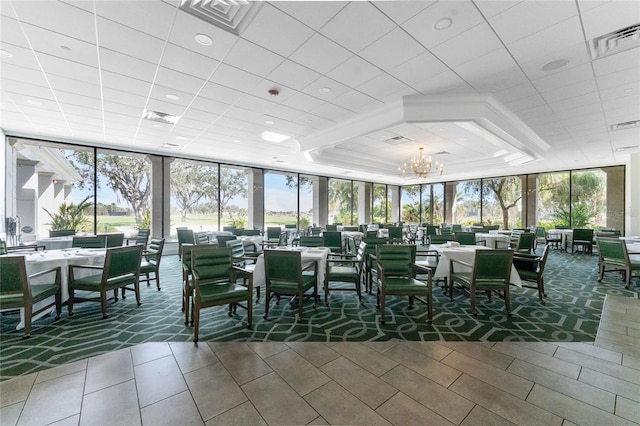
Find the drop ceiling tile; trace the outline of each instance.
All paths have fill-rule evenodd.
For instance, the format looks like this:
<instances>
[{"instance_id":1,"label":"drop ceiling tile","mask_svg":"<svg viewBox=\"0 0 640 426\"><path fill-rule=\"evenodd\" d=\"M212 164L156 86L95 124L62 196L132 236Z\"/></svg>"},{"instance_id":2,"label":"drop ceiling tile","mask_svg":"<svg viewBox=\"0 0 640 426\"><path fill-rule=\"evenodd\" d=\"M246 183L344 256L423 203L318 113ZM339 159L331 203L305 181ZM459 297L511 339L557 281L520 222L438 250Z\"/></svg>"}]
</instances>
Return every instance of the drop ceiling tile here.
<instances>
[{"instance_id":1,"label":"drop ceiling tile","mask_svg":"<svg viewBox=\"0 0 640 426\"><path fill-rule=\"evenodd\" d=\"M219 64L219 61L206 57L187 49L186 49L170 43L166 45L161 62L161 66L176 71L203 79L208 79L216 69Z\"/></svg>"},{"instance_id":2,"label":"drop ceiling tile","mask_svg":"<svg viewBox=\"0 0 640 426\"><path fill-rule=\"evenodd\" d=\"M34 26L26 24L22 26L32 46L34 51L51 54L65 60L76 62L93 67L98 67L97 50L95 44L88 43L80 40Z\"/></svg>"},{"instance_id":3,"label":"drop ceiling tile","mask_svg":"<svg viewBox=\"0 0 640 426\"><path fill-rule=\"evenodd\" d=\"M30 50L29 44L22 31L20 23L16 20L5 16L0 16L0 40L5 44L12 46L16 46Z\"/></svg>"},{"instance_id":4,"label":"drop ceiling tile","mask_svg":"<svg viewBox=\"0 0 640 426\"><path fill-rule=\"evenodd\" d=\"M486 86L488 81L496 82L494 89L501 86L500 85L508 82L506 69L510 71L514 69L516 65L512 58L504 48L499 48L484 55L473 59L460 65L453 67L453 70L463 79L473 86L482 82Z\"/></svg>"},{"instance_id":5,"label":"drop ceiling tile","mask_svg":"<svg viewBox=\"0 0 640 426\"><path fill-rule=\"evenodd\" d=\"M151 88L151 84L147 81L145 81L109 71L103 69L101 73L101 78L103 86L104 87L110 88L147 97Z\"/></svg>"},{"instance_id":6,"label":"drop ceiling tile","mask_svg":"<svg viewBox=\"0 0 640 426\"><path fill-rule=\"evenodd\" d=\"M327 38L319 34L314 34L306 43L288 58L306 67L324 74L352 56L350 52Z\"/></svg>"},{"instance_id":7,"label":"drop ceiling tile","mask_svg":"<svg viewBox=\"0 0 640 426\"><path fill-rule=\"evenodd\" d=\"M244 39L240 39L230 51L225 59L225 63L259 76L264 77L270 73L279 65L284 61L283 57Z\"/></svg>"},{"instance_id":8,"label":"drop ceiling tile","mask_svg":"<svg viewBox=\"0 0 640 426\"><path fill-rule=\"evenodd\" d=\"M171 88L166 87L155 84L153 88L149 97L158 100L178 105L185 107L189 105L192 101L194 99L194 95ZM167 98L167 95L174 96L178 96L179 99L171 99Z\"/></svg>"},{"instance_id":9,"label":"drop ceiling tile","mask_svg":"<svg viewBox=\"0 0 640 426\"><path fill-rule=\"evenodd\" d=\"M632 72L636 75L640 75L640 47L635 48L597 59L593 61L593 66L596 76L602 76L607 74L624 70L628 70Z\"/></svg>"},{"instance_id":10,"label":"drop ceiling tile","mask_svg":"<svg viewBox=\"0 0 640 426\"><path fill-rule=\"evenodd\" d=\"M215 100L218 102L230 105L234 104L243 94L242 92L210 81L208 81L202 89L199 94L200 97L203 97L208 99Z\"/></svg>"},{"instance_id":11,"label":"drop ceiling tile","mask_svg":"<svg viewBox=\"0 0 640 426\"><path fill-rule=\"evenodd\" d=\"M246 122L251 122L256 120L260 120L264 115L264 113L259 111L251 110L237 106L232 106L225 111L223 116L218 117L216 120L217 125L224 123L229 126L232 122L234 126L246 125Z\"/></svg>"},{"instance_id":12,"label":"drop ceiling tile","mask_svg":"<svg viewBox=\"0 0 640 426\"><path fill-rule=\"evenodd\" d=\"M274 1L273 5L301 22L316 30L320 29L328 22L342 9L350 2L338 1L314 1L304 2L304 8L300 2L282 1Z\"/></svg>"},{"instance_id":13,"label":"drop ceiling tile","mask_svg":"<svg viewBox=\"0 0 640 426\"><path fill-rule=\"evenodd\" d=\"M285 105L278 105L269 111L268 114L272 116L280 119L289 121L293 122L297 119L304 114L300 109L292 108Z\"/></svg>"},{"instance_id":14,"label":"drop ceiling tile","mask_svg":"<svg viewBox=\"0 0 640 426\"><path fill-rule=\"evenodd\" d=\"M486 18L491 18L515 6L523 0L514 0L510 1L498 0L484 0L482 1L474 2L475 5Z\"/></svg>"},{"instance_id":15,"label":"drop ceiling tile","mask_svg":"<svg viewBox=\"0 0 640 426\"><path fill-rule=\"evenodd\" d=\"M248 95L244 95L238 99L234 106L258 113L263 114L267 111L272 108L276 105L275 103L265 99L262 99L256 96Z\"/></svg>"},{"instance_id":16,"label":"drop ceiling tile","mask_svg":"<svg viewBox=\"0 0 640 426\"><path fill-rule=\"evenodd\" d=\"M215 122L215 120L219 118L219 115L214 113L211 111L206 111L190 108L184 112L183 117L192 120L197 121L204 122L209 124Z\"/></svg>"},{"instance_id":17,"label":"drop ceiling tile","mask_svg":"<svg viewBox=\"0 0 640 426\"><path fill-rule=\"evenodd\" d=\"M375 99L356 90L352 90L332 100L332 103L354 112L357 112L365 108L370 108L384 105L379 101Z\"/></svg>"},{"instance_id":18,"label":"drop ceiling tile","mask_svg":"<svg viewBox=\"0 0 640 426\"><path fill-rule=\"evenodd\" d=\"M212 81L220 85L243 92L248 92L259 84L262 78L256 75L235 67L230 66L224 63L222 63L217 69L211 80Z\"/></svg>"},{"instance_id":19,"label":"drop ceiling tile","mask_svg":"<svg viewBox=\"0 0 640 426\"><path fill-rule=\"evenodd\" d=\"M100 97L100 86L96 84L92 84L69 78L52 74L47 77L52 88L55 92L62 91L94 97Z\"/></svg>"},{"instance_id":20,"label":"drop ceiling tile","mask_svg":"<svg viewBox=\"0 0 640 426\"><path fill-rule=\"evenodd\" d=\"M438 74L412 86L421 93L426 96L439 94L468 93L477 93L476 91L457 75L449 71L445 71L445 72Z\"/></svg>"},{"instance_id":21,"label":"drop ceiling tile","mask_svg":"<svg viewBox=\"0 0 640 426\"><path fill-rule=\"evenodd\" d=\"M361 51L358 55L383 70L388 71L407 61L418 56L424 52L424 47L412 38L404 31L404 30L397 27ZM402 45L402 49L397 47Z\"/></svg>"},{"instance_id":22,"label":"drop ceiling tile","mask_svg":"<svg viewBox=\"0 0 640 426\"><path fill-rule=\"evenodd\" d=\"M0 49L12 55L12 57L0 56L0 72L5 64L9 64L39 71L40 67L32 50L15 45L6 43L0 41Z\"/></svg>"},{"instance_id":23,"label":"drop ceiling tile","mask_svg":"<svg viewBox=\"0 0 640 426\"><path fill-rule=\"evenodd\" d=\"M634 84L638 82L637 74L633 70L624 70L607 74L599 77L597 80L600 90L604 90L616 87L623 85L630 85Z\"/></svg>"},{"instance_id":24,"label":"drop ceiling tile","mask_svg":"<svg viewBox=\"0 0 640 426\"><path fill-rule=\"evenodd\" d=\"M109 88L103 88L103 99L108 101L117 102L126 105L138 106L138 107L143 109L148 97L138 95ZM140 110L138 114L142 115L142 110Z\"/></svg>"},{"instance_id":25,"label":"drop ceiling tile","mask_svg":"<svg viewBox=\"0 0 640 426\"><path fill-rule=\"evenodd\" d=\"M298 92L283 102L283 105L302 111L309 111L313 109L317 108L322 105L325 101L318 99L318 98L304 93Z\"/></svg>"},{"instance_id":26,"label":"drop ceiling tile","mask_svg":"<svg viewBox=\"0 0 640 426\"><path fill-rule=\"evenodd\" d=\"M23 67L7 63L3 63L0 71L2 78L13 81L17 81L35 85L41 87L48 87L47 81L42 72L38 69L25 68Z\"/></svg>"},{"instance_id":27,"label":"drop ceiling tile","mask_svg":"<svg viewBox=\"0 0 640 426\"><path fill-rule=\"evenodd\" d=\"M101 47L99 53L101 70L108 71L131 78L145 81L146 82L151 82L155 74L157 66L155 64L126 55Z\"/></svg>"},{"instance_id":28,"label":"drop ceiling tile","mask_svg":"<svg viewBox=\"0 0 640 426\"><path fill-rule=\"evenodd\" d=\"M193 101L188 110L187 110L192 118L199 119L206 121L206 116L211 115L211 116L224 114L224 112L230 108L230 105L204 98L198 97Z\"/></svg>"},{"instance_id":29,"label":"drop ceiling tile","mask_svg":"<svg viewBox=\"0 0 640 426\"><path fill-rule=\"evenodd\" d=\"M392 101L399 99L403 96L416 94L416 91L388 74L382 74L377 77L357 87L357 90L381 102Z\"/></svg>"},{"instance_id":30,"label":"drop ceiling tile","mask_svg":"<svg viewBox=\"0 0 640 426\"><path fill-rule=\"evenodd\" d=\"M431 0L427 1L403 1L393 2L381 1L373 3L374 6L380 10L397 24L401 24L427 8L431 6L437 2Z\"/></svg>"},{"instance_id":31,"label":"drop ceiling tile","mask_svg":"<svg viewBox=\"0 0 640 426\"><path fill-rule=\"evenodd\" d=\"M312 29L273 6L268 3L264 3L251 23L242 35L244 39L251 41L257 45L276 53L282 56L287 57L303 44L314 32ZM278 31L274 31L275 27Z\"/></svg>"},{"instance_id":32,"label":"drop ceiling tile","mask_svg":"<svg viewBox=\"0 0 640 426\"><path fill-rule=\"evenodd\" d=\"M2 90L9 94L14 93L38 99L56 100L51 90L47 87L39 86L19 81L11 80L3 77L0 81L1 82Z\"/></svg>"},{"instance_id":33,"label":"drop ceiling tile","mask_svg":"<svg viewBox=\"0 0 640 426\"><path fill-rule=\"evenodd\" d=\"M177 116L181 116L184 112L185 108L182 106L173 104L159 100L153 99L149 99L147 103L146 102L146 109L150 111L155 111ZM144 111L145 105L139 106L139 110L138 117L141 117ZM138 106L137 104L132 106Z\"/></svg>"},{"instance_id":34,"label":"drop ceiling tile","mask_svg":"<svg viewBox=\"0 0 640 426\"><path fill-rule=\"evenodd\" d=\"M323 76L308 86L304 88L303 92L309 95L325 101L330 101L336 97L347 92L350 88L332 79ZM320 91L325 88L332 89L328 92Z\"/></svg>"},{"instance_id":35,"label":"drop ceiling tile","mask_svg":"<svg viewBox=\"0 0 640 426\"><path fill-rule=\"evenodd\" d=\"M170 35L168 41L179 46L192 50L198 53L217 60L222 60L233 46L239 38L232 34L193 16L179 9ZM196 34L204 34L208 36L212 39L213 43L207 46L202 45L195 41Z\"/></svg>"},{"instance_id":36,"label":"drop ceiling tile","mask_svg":"<svg viewBox=\"0 0 640 426\"><path fill-rule=\"evenodd\" d=\"M369 2L351 2L323 27L320 30L321 33L343 47L357 53L390 31L395 27L395 23L382 13Z\"/></svg>"},{"instance_id":37,"label":"drop ceiling tile","mask_svg":"<svg viewBox=\"0 0 640 426\"><path fill-rule=\"evenodd\" d=\"M588 80L586 81L572 84L542 93L542 96L550 103L579 96L590 93L596 93L598 88L594 80Z\"/></svg>"},{"instance_id":38,"label":"drop ceiling tile","mask_svg":"<svg viewBox=\"0 0 640 426\"><path fill-rule=\"evenodd\" d=\"M454 67L461 64L472 61L477 58L496 50L502 48L502 44L490 28L486 23L482 23L454 37L431 49L431 52L450 67Z\"/></svg>"},{"instance_id":39,"label":"drop ceiling tile","mask_svg":"<svg viewBox=\"0 0 640 426\"><path fill-rule=\"evenodd\" d=\"M81 121L87 117L102 120L102 111L99 109L87 108L87 107L64 103L60 103L61 108L63 112L69 121Z\"/></svg>"},{"instance_id":40,"label":"drop ceiling tile","mask_svg":"<svg viewBox=\"0 0 640 426\"><path fill-rule=\"evenodd\" d=\"M64 103L71 104L79 106L87 106L85 107L101 110L102 106L101 99L99 98L64 92L61 91L56 94L57 98L60 103Z\"/></svg>"},{"instance_id":41,"label":"drop ceiling tile","mask_svg":"<svg viewBox=\"0 0 640 426\"><path fill-rule=\"evenodd\" d=\"M204 85L206 80L179 72L169 68L164 67L160 67L155 78L155 84L156 84L166 87L174 88L182 92L194 94L198 93Z\"/></svg>"},{"instance_id":42,"label":"drop ceiling tile","mask_svg":"<svg viewBox=\"0 0 640 426\"><path fill-rule=\"evenodd\" d=\"M368 62L355 55L350 58L326 74L329 77L347 86L356 87L382 74L382 71Z\"/></svg>"},{"instance_id":43,"label":"drop ceiling tile","mask_svg":"<svg viewBox=\"0 0 640 426\"><path fill-rule=\"evenodd\" d=\"M97 23L99 43L101 47L107 49L156 64L160 59L162 55L164 47L164 43L162 39L157 38L131 28L103 18L98 17Z\"/></svg>"},{"instance_id":44,"label":"drop ceiling tile","mask_svg":"<svg viewBox=\"0 0 640 426\"><path fill-rule=\"evenodd\" d=\"M355 114L347 110L336 105L329 104L325 104L317 108L310 112L312 113L326 119L334 121L341 121L349 118L354 116Z\"/></svg>"},{"instance_id":45,"label":"drop ceiling tile","mask_svg":"<svg viewBox=\"0 0 640 426\"><path fill-rule=\"evenodd\" d=\"M471 2L451 2L446 1L439 2L419 13L404 23L402 27L419 42L427 48L430 49L466 31L483 22L483 18ZM442 19L450 19L452 22L448 28L441 30L434 30L434 25Z\"/></svg>"},{"instance_id":46,"label":"drop ceiling tile","mask_svg":"<svg viewBox=\"0 0 640 426\"><path fill-rule=\"evenodd\" d=\"M268 79L262 79L258 85L248 92L248 94L255 96L276 104L284 102L288 98L293 95L296 91L284 85L281 85L275 82ZM274 96L268 93L271 90L276 90L280 93Z\"/></svg>"},{"instance_id":47,"label":"drop ceiling tile","mask_svg":"<svg viewBox=\"0 0 640 426\"><path fill-rule=\"evenodd\" d=\"M272 71L268 76L270 80L291 88L297 90L301 90L320 77L320 74L310 69L289 60L285 60Z\"/></svg>"},{"instance_id":48,"label":"drop ceiling tile","mask_svg":"<svg viewBox=\"0 0 640 426\"><path fill-rule=\"evenodd\" d=\"M500 38L505 44L510 44L516 41L532 35L545 33L548 28L558 23L578 15L578 11L574 2L532 1L523 1L499 14L490 19L489 22Z\"/></svg>"},{"instance_id":49,"label":"drop ceiling tile","mask_svg":"<svg viewBox=\"0 0 640 426\"><path fill-rule=\"evenodd\" d=\"M15 1L11 3L20 21L44 28L59 33L68 35L79 40L83 40L90 43L95 43L95 36L94 15L82 9L60 2L38 1Z\"/></svg>"},{"instance_id":50,"label":"drop ceiling tile","mask_svg":"<svg viewBox=\"0 0 640 426\"><path fill-rule=\"evenodd\" d=\"M178 8L163 2L156 2L152 5L146 1L128 1L124 2L112 1L96 1L95 6L97 15L145 33L160 39L165 39L169 33L174 18Z\"/></svg>"},{"instance_id":51,"label":"drop ceiling tile","mask_svg":"<svg viewBox=\"0 0 640 426\"><path fill-rule=\"evenodd\" d=\"M141 108L138 106L117 102L109 101L105 100L103 103L103 107L105 112L111 112L118 113L132 117L138 118L142 116L142 112L144 108Z\"/></svg>"},{"instance_id":52,"label":"drop ceiling tile","mask_svg":"<svg viewBox=\"0 0 640 426\"><path fill-rule=\"evenodd\" d=\"M600 96L603 101L628 98L637 100L640 99L640 82L636 82L631 84L625 84L615 87L600 90Z\"/></svg>"},{"instance_id":53,"label":"drop ceiling tile","mask_svg":"<svg viewBox=\"0 0 640 426\"><path fill-rule=\"evenodd\" d=\"M539 106L546 105L545 101L540 95L536 94L535 95L522 99L515 101L509 102L508 106L513 112L517 113L522 110L528 110Z\"/></svg>"},{"instance_id":54,"label":"drop ceiling tile","mask_svg":"<svg viewBox=\"0 0 640 426\"><path fill-rule=\"evenodd\" d=\"M94 67L74 62L53 56L47 55L42 53L38 53L38 58L43 69L46 74L51 74L68 77L88 83L98 85L100 82L98 69Z\"/></svg>"},{"instance_id":55,"label":"drop ceiling tile","mask_svg":"<svg viewBox=\"0 0 640 426\"><path fill-rule=\"evenodd\" d=\"M582 13L582 20L587 40L591 40L606 34L634 25L638 24L640 16L640 2L634 1L609 1L587 10Z\"/></svg>"},{"instance_id":56,"label":"drop ceiling tile","mask_svg":"<svg viewBox=\"0 0 640 426\"><path fill-rule=\"evenodd\" d=\"M392 69L389 74L404 82L407 85L412 86L418 83L449 70L450 69L431 53L427 51Z\"/></svg>"},{"instance_id":57,"label":"drop ceiling tile","mask_svg":"<svg viewBox=\"0 0 640 426\"><path fill-rule=\"evenodd\" d=\"M532 81L535 87L541 92L545 92L553 90L579 82L585 81L589 81L593 79L593 72L590 64L581 64L574 67L569 66L561 69L555 73L547 75L542 75Z\"/></svg>"}]
</instances>

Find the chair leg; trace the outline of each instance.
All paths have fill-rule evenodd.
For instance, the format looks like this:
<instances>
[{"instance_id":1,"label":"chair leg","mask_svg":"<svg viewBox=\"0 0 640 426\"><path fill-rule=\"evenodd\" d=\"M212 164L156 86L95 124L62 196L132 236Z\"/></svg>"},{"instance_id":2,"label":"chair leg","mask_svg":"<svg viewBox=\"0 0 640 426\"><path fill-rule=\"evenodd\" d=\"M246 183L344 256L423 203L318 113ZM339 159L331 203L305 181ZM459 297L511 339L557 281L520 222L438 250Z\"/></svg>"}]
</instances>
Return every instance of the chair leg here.
<instances>
[{"instance_id":1,"label":"chair leg","mask_svg":"<svg viewBox=\"0 0 640 426\"><path fill-rule=\"evenodd\" d=\"M101 303L103 318L104 319L108 318L107 309L107 299L106 290L102 289L100 292ZM117 288L113 291L117 293Z\"/></svg>"},{"instance_id":2,"label":"chair leg","mask_svg":"<svg viewBox=\"0 0 640 426\"><path fill-rule=\"evenodd\" d=\"M428 295L427 294L428 310L428 324L432 324L433 315L432 306L433 299L432 296L432 289L430 289Z\"/></svg>"},{"instance_id":3,"label":"chair leg","mask_svg":"<svg viewBox=\"0 0 640 426\"><path fill-rule=\"evenodd\" d=\"M161 289L160 283L159 272L157 269L154 273L154 277L156 282L157 288L158 291L162 290Z\"/></svg>"},{"instance_id":4,"label":"chair leg","mask_svg":"<svg viewBox=\"0 0 640 426\"><path fill-rule=\"evenodd\" d=\"M55 294L56 310L56 315L55 320L58 320L60 317L62 308L61 297L61 293L59 292Z\"/></svg>"},{"instance_id":5,"label":"chair leg","mask_svg":"<svg viewBox=\"0 0 640 426\"><path fill-rule=\"evenodd\" d=\"M33 307L32 304L25 304L24 309L24 326L23 339L29 338L30 336L31 327L32 315L32 311Z\"/></svg>"},{"instance_id":6,"label":"chair leg","mask_svg":"<svg viewBox=\"0 0 640 426\"><path fill-rule=\"evenodd\" d=\"M507 285L504 291L505 301L505 303L507 314L510 318L511 315L510 302L510 296L509 285Z\"/></svg>"},{"instance_id":7,"label":"chair leg","mask_svg":"<svg viewBox=\"0 0 640 426\"><path fill-rule=\"evenodd\" d=\"M69 293L69 298L67 302L68 306L68 315L69 317L73 316L74 293L74 288L70 286L69 287L68 289Z\"/></svg>"},{"instance_id":8,"label":"chair leg","mask_svg":"<svg viewBox=\"0 0 640 426\"><path fill-rule=\"evenodd\" d=\"M379 301L381 313L381 324L384 325L386 320L385 316L386 308L386 300L384 288L380 289L381 288L378 288L380 303Z\"/></svg>"},{"instance_id":9,"label":"chair leg","mask_svg":"<svg viewBox=\"0 0 640 426\"><path fill-rule=\"evenodd\" d=\"M297 322L301 322L302 321L303 311L303 298L304 298L302 289L300 289L298 296L298 315Z\"/></svg>"},{"instance_id":10,"label":"chair leg","mask_svg":"<svg viewBox=\"0 0 640 426\"><path fill-rule=\"evenodd\" d=\"M184 289L184 295L183 302L185 314L185 326L189 326L189 313L191 294L190 286L188 282L185 282Z\"/></svg>"},{"instance_id":11,"label":"chair leg","mask_svg":"<svg viewBox=\"0 0 640 426\"><path fill-rule=\"evenodd\" d=\"M475 288L471 287L470 290L470 302L471 310L473 315L477 315L476 302L476 293Z\"/></svg>"},{"instance_id":12,"label":"chair leg","mask_svg":"<svg viewBox=\"0 0 640 426\"><path fill-rule=\"evenodd\" d=\"M265 294L265 311L263 317L266 320L268 318L268 314L270 302L270 298L271 294L268 287L267 288Z\"/></svg>"},{"instance_id":13,"label":"chair leg","mask_svg":"<svg viewBox=\"0 0 640 426\"><path fill-rule=\"evenodd\" d=\"M252 296L250 293L247 302L247 317L248 323L247 327L248 329L252 329L252 321L253 309Z\"/></svg>"},{"instance_id":14,"label":"chair leg","mask_svg":"<svg viewBox=\"0 0 640 426\"><path fill-rule=\"evenodd\" d=\"M138 280L136 280L134 284L135 295L136 297L137 306L141 306L140 289Z\"/></svg>"},{"instance_id":15,"label":"chair leg","mask_svg":"<svg viewBox=\"0 0 640 426\"><path fill-rule=\"evenodd\" d=\"M329 307L328 298L329 292L328 279L329 278L325 277L324 286L324 298L325 306Z\"/></svg>"},{"instance_id":16,"label":"chair leg","mask_svg":"<svg viewBox=\"0 0 640 426\"><path fill-rule=\"evenodd\" d=\"M259 303L260 297L260 286L259 286L257 287L256 288L256 299L255 303Z\"/></svg>"},{"instance_id":17,"label":"chair leg","mask_svg":"<svg viewBox=\"0 0 640 426\"><path fill-rule=\"evenodd\" d=\"M198 343L199 333L199 327L200 307L198 306L193 306L194 327L194 342Z\"/></svg>"}]
</instances>

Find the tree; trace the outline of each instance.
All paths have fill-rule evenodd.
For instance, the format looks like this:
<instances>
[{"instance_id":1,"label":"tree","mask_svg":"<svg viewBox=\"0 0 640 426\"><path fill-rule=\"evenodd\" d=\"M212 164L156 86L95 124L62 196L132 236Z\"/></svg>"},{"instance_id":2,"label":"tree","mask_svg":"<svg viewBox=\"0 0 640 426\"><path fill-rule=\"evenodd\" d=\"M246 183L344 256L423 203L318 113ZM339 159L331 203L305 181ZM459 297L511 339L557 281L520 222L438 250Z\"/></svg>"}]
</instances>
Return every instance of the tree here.
<instances>
[{"instance_id":1,"label":"tree","mask_svg":"<svg viewBox=\"0 0 640 426\"><path fill-rule=\"evenodd\" d=\"M151 193L150 166L146 158L134 156L125 156L109 154L99 154L97 164L98 175L106 180L106 185L114 191L118 202L121 197L131 206L136 219L136 223L140 223L148 208ZM80 188L99 188L101 180L96 183L94 179L93 170L94 158L92 153L87 151L72 151L67 157L82 177L82 181L76 185Z\"/></svg>"},{"instance_id":2,"label":"tree","mask_svg":"<svg viewBox=\"0 0 640 426\"><path fill-rule=\"evenodd\" d=\"M247 172L241 169L236 169L221 167L220 170L220 175L219 196L217 190L207 195L219 206L222 216L226 212L233 221L232 212L228 210L227 206L232 199L239 196L246 198L247 196L247 187L248 185Z\"/></svg>"},{"instance_id":3,"label":"tree","mask_svg":"<svg viewBox=\"0 0 640 426\"><path fill-rule=\"evenodd\" d=\"M522 197L521 185L519 177L502 177L504 178L483 179L483 192L491 191L500 208L502 215L502 225L503 229L510 229L511 227L509 223L509 210L517 206ZM488 204L483 200L483 204Z\"/></svg>"},{"instance_id":4,"label":"tree","mask_svg":"<svg viewBox=\"0 0 640 426\"><path fill-rule=\"evenodd\" d=\"M217 178L217 169L213 167L201 164L182 161L175 161L171 167L171 192L175 200L181 215L181 221L185 223L187 213L192 212L202 199L206 199L209 194L214 194Z\"/></svg>"},{"instance_id":5,"label":"tree","mask_svg":"<svg viewBox=\"0 0 640 426\"><path fill-rule=\"evenodd\" d=\"M352 196L352 188L351 181L331 180L329 186L329 211L333 216L333 221L346 224L351 224Z\"/></svg>"}]
</instances>

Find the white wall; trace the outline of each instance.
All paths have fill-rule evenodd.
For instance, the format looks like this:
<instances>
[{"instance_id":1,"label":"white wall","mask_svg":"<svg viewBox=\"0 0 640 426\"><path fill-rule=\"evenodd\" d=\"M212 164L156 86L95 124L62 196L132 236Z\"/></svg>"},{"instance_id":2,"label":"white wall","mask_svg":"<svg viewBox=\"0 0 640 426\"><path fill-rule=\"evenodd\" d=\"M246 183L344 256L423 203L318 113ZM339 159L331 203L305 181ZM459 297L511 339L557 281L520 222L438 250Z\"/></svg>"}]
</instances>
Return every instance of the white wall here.
<instances>
[{"instance_id":1,"label":"white wall","mask_svg":"<svg viewBox=\"0 0 640 426\"><path fill-rule=\"evenodd\" d=\"M640 236L640 153L631 154L630 161L626 168L626 214L625 235L632 236Z\"/></svg>"}]
</instances>

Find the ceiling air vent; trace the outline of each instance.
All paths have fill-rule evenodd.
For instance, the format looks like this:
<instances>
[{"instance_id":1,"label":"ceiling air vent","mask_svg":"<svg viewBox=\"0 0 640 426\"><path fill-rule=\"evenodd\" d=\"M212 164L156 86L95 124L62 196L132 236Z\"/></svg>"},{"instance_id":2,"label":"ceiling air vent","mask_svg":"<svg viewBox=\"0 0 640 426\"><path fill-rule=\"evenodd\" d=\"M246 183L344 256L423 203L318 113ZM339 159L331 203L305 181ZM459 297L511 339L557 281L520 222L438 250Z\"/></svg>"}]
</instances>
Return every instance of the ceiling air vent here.
<instances>
[{"instance_id":1,"label":"ceiling air vent","mask_svg":"<svg viewBox=\"0 0 640 426\"><path fill-rule=\"evenodd\" d=\"M231 33L237 36L241 36L244 31L256 15L262 5L262 1L232 0L181 0L180 9L219 28Z\"/></svg>"},{"instance_id":2,"label":"ceiling air vent","mask_svg":"<svg viewBox=\"0 0 640 426\"><path fill-rule=\"evenodd\" d=\"M173 125L177 123L180 118L179 116L174 116L166 113L151 111L145 109L143 114L143 118L149 120L158 122L166 124L171 124Z\"/></svg>"},{"instance_id":3,"label":"ceiling air vent","mask_svg":"<svg viewBox=\"0 0 640 426\"><path fill-rule=\"evenodd\" d=\"M179 144L171 143L164 143L162 146L162 148L175 150L179 150L181 148Z\"/></svg>"},{"instance_id":4,"label":"ceiling air vent","mask_svg":"<svg viewBox=\"0 0 640 426\"><path fill-rule=\"evenodd\" d=\"M633 128L640 127L640 120L633 120L635 121L631 121L610 125L610 130L613 131L624 130Z\"/></svg>"},{"instance_id":5,"label":"ceiling air vent","mask_svg":"<svg viewBox=\"0 0 640 426\"><path fill-rule=\"evenodd\" d=\"M389 139L385 140L385 144L386 143L393 145L399 145L405 143L410 142L410 139L407 138L402 136L397 136Z\"/></svg>"},{"instance_id":6,"label":"ceiling air vent","mask_svg":"<svg viewBox=\"0 0 640 426\"><path fill-rule=\"evenodd\" d=\"M590 43L592 58L596 59L627 50L635 47L640 46L640 23L593 39Z\"/></svg>"},{"instance_id":7,"label":"ceiling air vent","mask_svg":"<svg viewBox=\"0 0 640 426\"><path fill-rule=\"evenodd\" d=\"M613 150L616 152L623 152L636 150L640 149L640 145L630 145L632 146L628 146L620 147Z\"/></svg>"},{"instance_id":8,"label":"ceiling air vent","mask_svg":"<svg viewBox=\"0 0 640 426\"><path fill-rule=\"evenodd\" d=\"M450 155L450 152L444 151L439 151L441 152L437 152L432 155Z\"/></svg>"}]
</instances>

